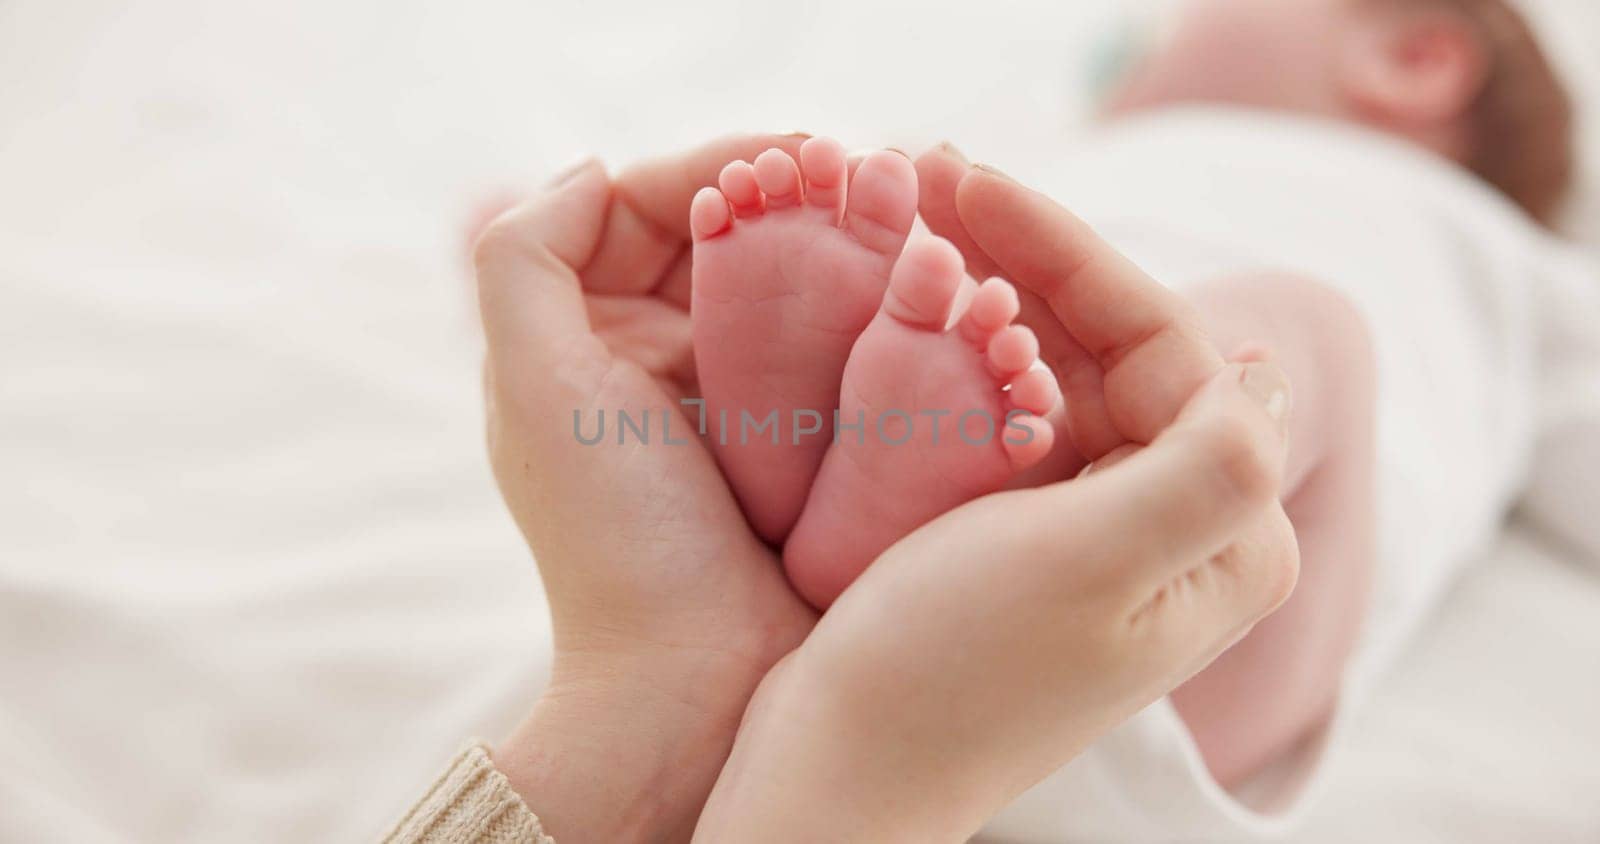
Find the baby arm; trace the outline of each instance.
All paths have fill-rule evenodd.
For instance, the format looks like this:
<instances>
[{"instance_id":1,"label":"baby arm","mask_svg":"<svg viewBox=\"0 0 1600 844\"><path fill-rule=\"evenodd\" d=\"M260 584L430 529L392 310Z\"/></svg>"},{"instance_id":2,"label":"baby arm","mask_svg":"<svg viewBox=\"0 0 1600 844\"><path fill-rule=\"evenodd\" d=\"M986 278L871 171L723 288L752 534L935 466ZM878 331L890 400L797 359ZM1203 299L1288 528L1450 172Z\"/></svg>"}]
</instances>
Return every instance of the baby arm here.
<instances>
[{"instance_id":1,"label":"baby arm","mask_svg":"<svg viewBox=\"0 0 1600 844\"><path fill-rule=\"evenodd\" d=\"M1283 501L1300 543L1302 567L1296 592L1277 612L1256 626L1253 632L1172 695L1173 702L1193 734L1211 772L1224 787L1235 787L1294 748L1328 720L1336 702L1342 670L1360 631L1374 555L1375 372L1365 320L1352 303L1328 287L1285 273L1270 272L1222 278L1187 292L1224 355L1263 346L1290 377L1294 393Z\"/></svg>"}]
</instances>

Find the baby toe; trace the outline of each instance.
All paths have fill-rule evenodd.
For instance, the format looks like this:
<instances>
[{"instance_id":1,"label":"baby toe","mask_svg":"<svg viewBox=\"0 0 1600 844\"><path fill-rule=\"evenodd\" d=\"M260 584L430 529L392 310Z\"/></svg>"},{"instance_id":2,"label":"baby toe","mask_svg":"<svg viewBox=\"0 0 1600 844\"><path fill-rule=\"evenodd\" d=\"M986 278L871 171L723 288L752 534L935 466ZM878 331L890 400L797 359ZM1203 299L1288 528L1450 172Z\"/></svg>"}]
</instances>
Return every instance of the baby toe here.
<instances>
[{"instance_id":1,"label":"baby toe","mask_svg":"<svg viewBox=\"0 0 1600 844\"><path fill-rule=\"evenodd\" d=\"M948 323L963 277L963 266L960 254L948 241L933 237L912 242L905 250L893 266L883 304L883 313L909 326L931 331L942 331Z\"/></svg>"},{"instance_id":2,"label":"baby toe","mask_svg":"<svg viewBox=\"0 0 1600 844\"><path fill-rule=\"evenodd\" d=\"M761 153L756 159L752 168L755 182L765 197L765 205L768 210L798 205L801 200L801 183L799 170L794 160L784 151L774 148Z\"/></svg>"},{"instance_id":3,"label":"baby toe","mask_svg":"<svg viewBox=\"0 0 1600 844\"><path fill-rule=\"evenodd\" d=\"M758 216L764 211L764 198L758 185L752 165L743 161L734 161L725 166L719 175L718 184L732 211L733 216L737 218L746 218Z\"/></svg>"},{"instance_id":4,"label":"baby toe","mask_svg":"<svg viewBox=\"0 0 1600 844\"><path fill-rule=\"evenodd\" d=\"M879 150L870 154L862 161L848 187L844 215L844 227L862 244L882 254L897 254L905 244L915 217L918 196L916 173L910 161L899 153Z\"/></svg>"},{"instance_id":5,"label":"baby toe","mask_svg":"<svg viewBox=\"0 0 1600 844\"><path fill-rule=\"evenodd\" d=\"M989 343L986 354L990 370L998 378L1009 379L1028 371L1038 359L1039 345L1036 336L1025 326L1011 325L996 333Z\"/></svg>"}]
</instances>

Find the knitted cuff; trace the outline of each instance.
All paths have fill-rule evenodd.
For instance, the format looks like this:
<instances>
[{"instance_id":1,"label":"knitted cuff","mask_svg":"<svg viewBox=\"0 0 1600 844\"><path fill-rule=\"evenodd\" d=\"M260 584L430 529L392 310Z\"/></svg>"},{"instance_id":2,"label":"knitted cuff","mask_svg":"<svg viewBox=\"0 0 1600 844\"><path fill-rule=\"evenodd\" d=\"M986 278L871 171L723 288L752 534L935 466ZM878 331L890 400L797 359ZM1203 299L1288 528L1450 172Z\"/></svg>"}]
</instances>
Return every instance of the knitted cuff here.
<instances>
[{"instance_id":1,"label":"knitted cuff","mask_svg":"<svg viewBox=\"0 0 1600 844\"><path fill-rule=\"evenodd\" d=\"M554 839L544 834L538 819L512 788L505 776L494 767L485 744L475 740L458 753L444 773L436 779L427 792L382 840L387 844L555 844Z\"/></svg>"}]
</instances>

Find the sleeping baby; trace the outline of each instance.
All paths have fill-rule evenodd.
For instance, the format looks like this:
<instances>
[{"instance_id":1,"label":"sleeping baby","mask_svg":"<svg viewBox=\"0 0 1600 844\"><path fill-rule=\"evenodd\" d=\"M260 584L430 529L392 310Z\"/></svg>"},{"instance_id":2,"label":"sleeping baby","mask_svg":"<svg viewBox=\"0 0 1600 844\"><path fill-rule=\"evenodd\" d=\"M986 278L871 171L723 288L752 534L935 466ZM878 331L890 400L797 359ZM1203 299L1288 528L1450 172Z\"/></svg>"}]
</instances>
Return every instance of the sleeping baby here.
<instances>
[{"instance_id":1,"label":"sleeping baby","mask_svg":"<svg viewBox=\"0 0 1600 844\"><path fill-rule=\"evenodd\" d=\"M1307 792L1345 717L1456 572L1494 537L1507 510L1519 500L1579 541L1600 547L1587 513L1588 471L1600 466L1600 352L1595 270L1548 232L1574 172L1571 104L1528 25L1504 0L1191 0L1115 89L1102 126L1046 175L1054 194L1143 269L1189 298L1225 356L1271 356L1292 376L1296 398L1283 500L1301 545L1302 577L1291 601L1210 667L1022 797L984 831L987 840L1234 839L1278 829ZM852 161L837 142L815 137L793 158L778 149L730 166L693 201L693 344L704 399L698 422L754 528L778 546L797 592L824 609L890 544L957 505L1007 487L1071 478L1107 437L1074 414L1087 356L1042 313L1039 300L963 257L964 233L953 208L922 207L929 233L914 233L921 181L958 179L968 166L952 149L935 150L916 162L886 150Z\"/></svg>"}]
</instances>

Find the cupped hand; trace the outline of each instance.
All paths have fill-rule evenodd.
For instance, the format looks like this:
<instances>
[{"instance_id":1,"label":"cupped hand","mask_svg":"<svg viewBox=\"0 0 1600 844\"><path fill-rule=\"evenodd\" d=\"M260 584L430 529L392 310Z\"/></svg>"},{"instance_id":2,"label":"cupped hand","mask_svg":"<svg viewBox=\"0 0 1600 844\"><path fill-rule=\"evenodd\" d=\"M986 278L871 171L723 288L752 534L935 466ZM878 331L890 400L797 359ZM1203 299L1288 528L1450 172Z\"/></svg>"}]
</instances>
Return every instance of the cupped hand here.
<instances>
[{"instance_id":1,"label":"cupped hand","mask_svg":"<svg viewBox=\"0 0 1600 844\"><path fill-rule=\"evenodd\" d=\"M1032 328L1040 342L1041 358L1059 377L1065 401L1068 437L1050 465L1059 479L1127 444L1147 444L1172 421L1186 400L1225 363L1204 332L1199 317L1186 300L1154 280L1097 235L1086 223L1042 194L1026 188L993 168L970 164L953 146L941 145L921 155L916 162L921 192L919 211L931 229L959 247L973 276L1001 275L1016 284L1022 303L1020 322Z\"/></svg>"},{"instance_id":2,"label":"cupped hand","mask_svg":"<svg viewBox=\"0 0 1600 844\"><path fill-rule=\"evenodd\" d=\"M698 833L706 841L740 840L763 829L785 829L783 840L959 840L1102 733L1195 674L1286 599L1297 577L1299 550L1279 500L1290 389L1280 369L1254 357L1229 364L1214 350L1190 305L1144 274L1059 205L993 171L971 167L945 149L919 160L923 214L932 229L956 243L977 275L999 273L1030 293L1026 313L1063 384L1071 443L1041 487L981 498L936 520L895 545L843 594L802 647L766 678ZM818 827L814 807L828 804L827 825Z\"/></svg>"},{"instance_id":3,"label":"cupped hand","mask_svg":"<svg viewBox=\"0 0 1600 844\"><path fill-rule=\"evenodd\" d=\"M794 154L803 137L751 135L712 143L687 155L642 164L612 180L598 162L586 162L489 226L476 245L475 259L487 345L488 445L497 482L539 565L551 609L556 657L549 690L518 733L496 752L496 762L556 836L573 829L595 840L621 841L690 828L717 773L750 694L771 664L796 646L811 628L816 616L788 587L773 551L755 537L679 400L696 392L688 319L689 201L727 162L779 146ZM618 445L618 413L646 426L648 445L630 432L625 445ZM593 437L603 413L606 436L592 446L579 441Z\"/></svg>"},{"instance_id":4,"label":"cupped hand","mask_svg":"<svg viewBox=\"0 0 1600 844\"><path fill-rule=\"evenodd\" d=\"M803 137L738 138L634 169L611 181L597 164L584 165L491 227L475 251L486 334L490 453L503 495L538 560L552 609L557 655L550 690L495 760L557 838L566 830L601 841L680 837L692 828L758 682L768 703L753 710L727 783L752 782L738 773L815 757L823 762L789 768L829 798L852 795L878 808L938 783L958 826L999 807L998 800L1203 664L1271 606L1293 580L1292 540L1281 535L1260 433L1235 412L1198 415L1235 422L1173 425L1184 402L1223 366L1191 317L1152 283L1114 262L1065 260L1050 250L1082 249L1083 237L1051 202L1008 182L971 188L974 205L1025 236L1000 235L976 225L967 239L942 231L1038 293L1075 352L1095 365L1067 389L1082 454L1111 459L1156 444L1100 476L975 502L915 533L875 564L780 671L767 670L805 638L816 617L788 588L771 551L756 540L677 399L695 393L687 316L687 204L727 161L777 146L793 151ZM617 412L645 422L653 441L615 444ZM1147 493L1170 483L1171 488L1208 491L1209 510ZM1060 599L1079 593L1101 596L1096 610L1062 614ZM1043 740L978 729L980 723L1039 727ZM1085 646L1096 658L1068 666L1049 659ZM583 446L578 434L592 435L603 411L611 426L600 443ZM776 804L725 798L720 805L759 810ZM1039 667L1053 667L1051 685L1032 678ZM1007 710L1002 693L1033 704Z\"/></svg>"},{"instance_id":5,"label":"cupped hand","mask_svg":"<svg viewBox=\"0 0 1600 844\"><path fill-rule=\"evenodd\" d=\"M1149 446L1122 451L1077 480L985 497L949 513L910 535L881 556L823 617L804 645L770 673L759 690L697 833L702 841L963 841L1009 802L1112 728L1198 671L1286 598L1297 569L1280 544L1239 541L1273 511L1282 470L1287 381L1272 363L1223 367Z\"/></svg>"}]
</instances>

